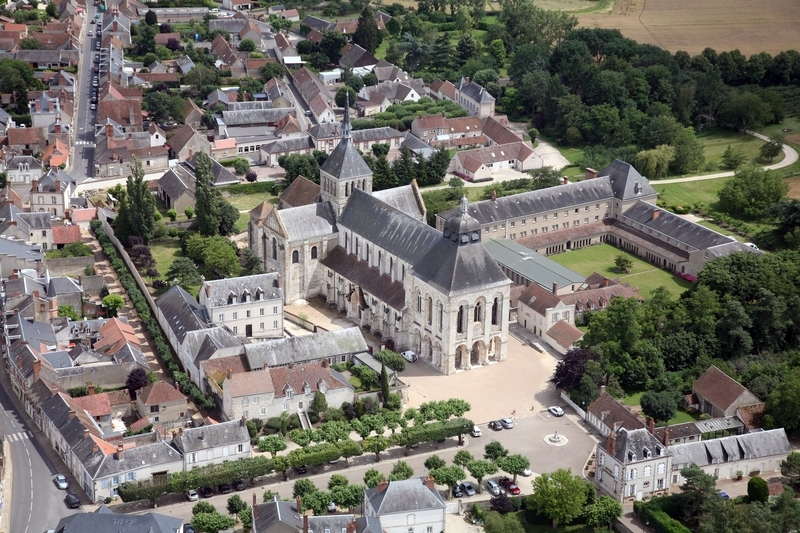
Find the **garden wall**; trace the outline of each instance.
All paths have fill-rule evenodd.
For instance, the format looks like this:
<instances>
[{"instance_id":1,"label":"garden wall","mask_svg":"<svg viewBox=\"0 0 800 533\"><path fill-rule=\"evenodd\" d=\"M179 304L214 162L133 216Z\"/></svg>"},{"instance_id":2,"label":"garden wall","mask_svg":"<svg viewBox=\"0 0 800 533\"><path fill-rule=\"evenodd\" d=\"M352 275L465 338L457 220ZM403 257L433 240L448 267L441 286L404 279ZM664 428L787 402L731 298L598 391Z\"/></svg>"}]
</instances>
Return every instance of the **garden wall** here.
<instances>
[{"instance_id":1,"label":"garden wall","mask_svg":"<svg viewBox=\"0 0 800 533\"><path fill-rule=\"evenodd\" d=\"M576 405L563 390L560 393L561 398L583 419L586 420L586 415L585 411Z\"/></svg>"},{"instance_id":2,"label":"garden wall","mask_svg":"<svg viewBox=\"0 0 800 533\"><path fill-rule=\"evenodd\" d=\"M95 261L94 256L88 256L84 257L50 258L45 258L45 264L48 268L52 276L64 276L72 274L79 275L83 274L88 266L94 265Z\"/></svg>"}]
</instances>

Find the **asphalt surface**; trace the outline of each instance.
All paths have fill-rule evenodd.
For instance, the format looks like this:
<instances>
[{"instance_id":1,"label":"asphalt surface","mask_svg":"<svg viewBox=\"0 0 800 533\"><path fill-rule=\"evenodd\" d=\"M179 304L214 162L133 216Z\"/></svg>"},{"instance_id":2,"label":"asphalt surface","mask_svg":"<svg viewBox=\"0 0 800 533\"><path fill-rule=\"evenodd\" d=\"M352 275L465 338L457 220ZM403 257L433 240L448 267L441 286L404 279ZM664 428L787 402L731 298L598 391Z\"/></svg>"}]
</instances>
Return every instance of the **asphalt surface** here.
<instances>
[{"instance_id":1,"label":"asphalt surface","mask_svg":"<svg viewBox=\"0 0 800 533\"><path fill-rule=\"evenodd\" d=\"M81 39L83 50L78 71L75 103L76 107L76 118L74 122L74 151L69 172L73 177L78 178L92 176L95 144L94 126L96 122L96 112L90 109L91 105L94 58L99 53L95 51L96 42L102 37L97 36L95 14L99 12L97 7L87 2L86 10L87 18L84 23ZM93 37L88 36L88 29L92 29ZM105 53L106 62L108 57Z\"/></svg>"}]
</instances>

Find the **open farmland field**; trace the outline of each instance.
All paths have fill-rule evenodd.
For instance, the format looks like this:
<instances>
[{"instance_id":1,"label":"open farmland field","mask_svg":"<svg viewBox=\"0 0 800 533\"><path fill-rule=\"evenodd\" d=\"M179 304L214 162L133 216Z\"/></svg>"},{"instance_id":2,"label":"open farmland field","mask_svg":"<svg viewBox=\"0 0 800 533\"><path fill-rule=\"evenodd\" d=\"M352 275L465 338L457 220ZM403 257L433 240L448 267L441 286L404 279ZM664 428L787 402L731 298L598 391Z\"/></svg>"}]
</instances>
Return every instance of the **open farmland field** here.
<instances>
[{"instance_id":1,"label":"open farmland field","mask_svg":"<svg viewBox=\"0 0 800 533\"><path fill-rule=\"evenodd\" d=\"M671 51L683 50L696 55L708 46L719 51L738 49L747 56L764 51L773 54L798 47L798 28L800 24L800 10L794 0L705 0L701 2L694 0L616 0L616 4L610 13L590 13L578 15L579 25L586 27L619 28L626 37L642 42L655 44Z\"/></svg>"}]
</instances>

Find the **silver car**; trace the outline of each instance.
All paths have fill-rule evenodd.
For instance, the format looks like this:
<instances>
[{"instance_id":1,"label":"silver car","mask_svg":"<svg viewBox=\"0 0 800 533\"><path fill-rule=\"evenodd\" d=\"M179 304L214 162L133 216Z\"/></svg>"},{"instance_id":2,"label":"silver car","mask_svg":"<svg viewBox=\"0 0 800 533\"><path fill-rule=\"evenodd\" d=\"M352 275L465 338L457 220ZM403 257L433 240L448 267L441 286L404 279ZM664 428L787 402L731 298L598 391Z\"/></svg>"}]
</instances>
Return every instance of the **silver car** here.
<instances>
[{"instance_id":1,"label":"silver car","mask_svg":"<svg viewBox=\"0 0 800 533\"><path fill-rule=\"evenodd\" d=\"M54 481L58 489L65 490L67 489L69 485L68 481L64 475L60 474L56 474L54 477Z\"/></svg>"},{"instance_id":2,"label":"silver car","mask_svg":"<svg viewBox=\"0 0 800 533\"><path fill-rule=\"evenodd\" d=\"M490 494L491 494L495 496L499 496L501 491L499 484L492 480L488 480L485 485Z\"/></svg>"}]
</instances>

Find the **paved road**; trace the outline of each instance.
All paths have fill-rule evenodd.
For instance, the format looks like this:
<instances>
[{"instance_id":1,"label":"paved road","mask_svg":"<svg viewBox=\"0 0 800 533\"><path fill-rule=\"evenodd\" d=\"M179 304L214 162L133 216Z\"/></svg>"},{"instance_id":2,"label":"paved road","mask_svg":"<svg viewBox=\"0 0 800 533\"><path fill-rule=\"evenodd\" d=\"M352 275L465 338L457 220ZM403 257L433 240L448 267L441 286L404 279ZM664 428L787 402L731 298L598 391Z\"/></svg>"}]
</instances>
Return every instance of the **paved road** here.
<instances>
[{"instance_id":1,"label":"paved road","mask_svg":"<svg viewBox=\"0 0 800 533\"><path fill-rule=\"evenodd\" d=\"M15 533L40 533L54 527L61 518L83 510L69 510L64 503L65 492L56 488L51 478L59 471L49 459L47 451L43 448L47 443L42 444L33 437L35 431L24 415L20 413L9 395L9 381L4 369L0 371L4 372L3 386L0 387L0 404L3 409L5 438L10 457L7 457L7 467L11 469L11 486L5 488L3 514L10 512L10 521L4 516L3 524L9 524L9 531ZM61 464L62 473L66 473L66 468Z\"/></svg>"},{"instance_id":2,"label":"paved road","mask_svg":"<svg viewBox=\"0 0 800 533\"><path fill-rule=\"evenodd\" d=\"M98 8L87 2L86 11L87 15L82 30L81 40L83 47L77 77L77 92L75 100L76 110L75 131L73 136L74 144L74 152L68 173L77 179L92 175L94 156L94 145L95 141L94 130L96 112L91 110L92 84L94 57L96 53L94 49L96 41L101 38L96 31L94 15L98 12ZM92 29L93 37L88 36L88 29Z\"/></svg>"}]
</instances>

